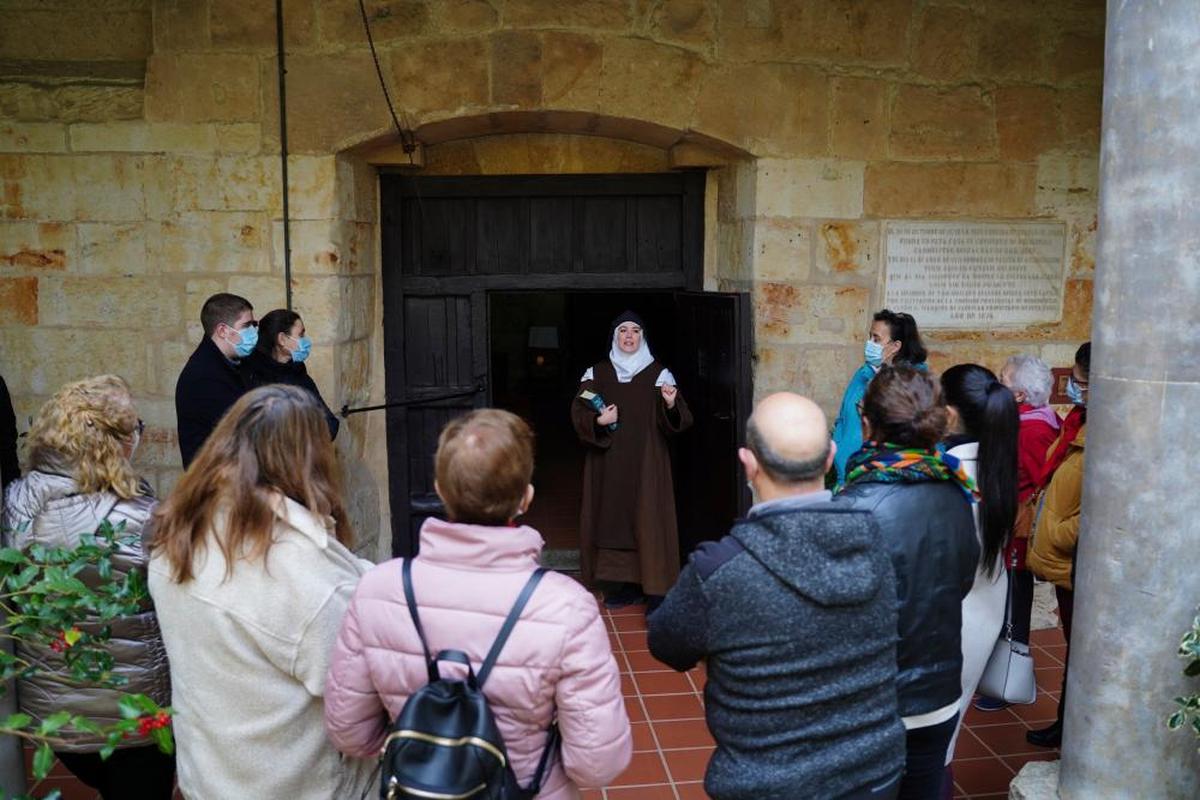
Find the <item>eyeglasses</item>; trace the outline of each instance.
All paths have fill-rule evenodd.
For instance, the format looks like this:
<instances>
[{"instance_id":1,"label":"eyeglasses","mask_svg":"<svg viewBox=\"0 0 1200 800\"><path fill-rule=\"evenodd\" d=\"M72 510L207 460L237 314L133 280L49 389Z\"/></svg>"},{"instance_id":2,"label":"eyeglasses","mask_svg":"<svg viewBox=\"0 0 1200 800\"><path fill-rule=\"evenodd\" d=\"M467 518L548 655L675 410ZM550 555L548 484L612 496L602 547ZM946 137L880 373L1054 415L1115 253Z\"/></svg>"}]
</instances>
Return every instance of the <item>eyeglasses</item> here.
<instances>
[{"instance_id":1,"label":"eyeglasses","mask_svg":"<svg viewBox=\"0 0 1200 800\"><path fill-rule=\"evenodd\" d=\"M136 422L135 430L139 437L141 437L144 431L145 427L144 421L139 417Z\"/></svg>"}]
</instances>

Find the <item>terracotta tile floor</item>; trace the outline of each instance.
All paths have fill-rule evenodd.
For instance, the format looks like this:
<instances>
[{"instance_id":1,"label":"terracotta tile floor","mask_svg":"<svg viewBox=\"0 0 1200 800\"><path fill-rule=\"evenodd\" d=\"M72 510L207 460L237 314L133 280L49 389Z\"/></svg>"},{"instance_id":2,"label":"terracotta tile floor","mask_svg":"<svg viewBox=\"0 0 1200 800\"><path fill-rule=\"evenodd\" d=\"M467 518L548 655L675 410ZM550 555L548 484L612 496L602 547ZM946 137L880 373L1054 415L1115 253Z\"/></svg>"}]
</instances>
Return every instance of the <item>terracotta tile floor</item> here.
<instances>
[{"instance_id":1,"label":"terracotta tile floor","mask_svg":"<svg viewBox=\"0 0 1200 800\"><path fill-rule=\"evenodd\" d=\"M584 800L686 800L708 797L703 790L704 772L714 744L703 718L703 689L705 678L703 665L683 675L656 661L647 650L643 607L638 606L605 614L610 640L622 674L621 683L633 729L635 753L630 767L607 789L583 791ZM1061 683L1064 643L1060 629L1033 632L1033 648L1040 694L1036 704L987 713L971 709L960 734L954 764L955 798L1007 798L1008 783L1026 761L1057 759L1058 751L1038 748L1026 743L1025 732L1054 721Z\"/></svg>"},{"instance_id":2,"label":"terracotta tile floor","mask_svg":"<svg viewBox=\"0 0 1200 800\"><path fill-rule=\"evenodd\" d=\"M707 797L703 789L704 772L714 744L703 718L704 669L702 665L682 675L654 659L647 650L644 611L640 606L605 614L610 639L621 673L621 684L633 730L634 756L629 768L607 789L583 791L584 800L698 800ZM971 709L959 736L954 763L955 797L975 800L1007 798L1008 783L1027 761L1057 759L1058 751L1034 747L1025 742L1025 731L1054 721L1061 684L1064 642L1060 629L1033 632L1032 643L1040 695L1036 704L987 713ZM93 800L98 796L77 782L58 764L52 776L39 787L43 794L54 787L63 791L63 800Z\"/></svg>"}]
</instances>

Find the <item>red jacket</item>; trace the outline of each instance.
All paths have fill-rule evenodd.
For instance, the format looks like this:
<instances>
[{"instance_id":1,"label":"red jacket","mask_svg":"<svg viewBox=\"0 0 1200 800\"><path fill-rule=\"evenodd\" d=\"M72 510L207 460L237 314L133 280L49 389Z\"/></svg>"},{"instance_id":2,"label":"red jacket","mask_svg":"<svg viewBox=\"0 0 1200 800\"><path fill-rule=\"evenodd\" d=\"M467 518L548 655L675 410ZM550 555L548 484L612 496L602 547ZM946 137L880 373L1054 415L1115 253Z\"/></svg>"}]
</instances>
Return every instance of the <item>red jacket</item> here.
<instances>
[{"instance_id":1,"label":"red jacket","mask_svg":"<svg viewBox=\"0 0 1200 800\"><path fill-rule=\"evenodd\" d=\"M1061 425L1058 415L1048 406L1037 408L1022 403L1018 408L1021 416L1018 438L1018 502L1025 502L1042 485L1043 473L1047 460L1048 452L1058 438Z\"/></svg>"}]
</instances>

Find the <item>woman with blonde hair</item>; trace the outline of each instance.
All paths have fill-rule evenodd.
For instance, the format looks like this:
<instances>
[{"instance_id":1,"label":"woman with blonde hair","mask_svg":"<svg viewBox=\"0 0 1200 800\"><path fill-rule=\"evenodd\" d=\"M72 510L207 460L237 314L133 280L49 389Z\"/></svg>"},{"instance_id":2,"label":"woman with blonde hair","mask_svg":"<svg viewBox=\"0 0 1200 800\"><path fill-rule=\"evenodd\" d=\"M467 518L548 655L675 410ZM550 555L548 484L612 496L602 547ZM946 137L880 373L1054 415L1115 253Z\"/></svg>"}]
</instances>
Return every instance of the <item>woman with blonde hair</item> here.
<instances>
[{"instance_id":1,"label":"woman with blonde hair","mask_svg":"<svg viewBox=\"0 0 1200 800\"><path fill-rule=\"evenodd\" d=\"M172 701L179 752L179 787L190 800L223 800L234 797L276 797L303 800L358 797L367 783L369 766L341 758L325 738L323 698L328 657L344 611L359 578L371 564L354 556L347 547L352 537L337 478L336 461L322 409L310 393L295 387L271 384L244 394L221 420L170 497L157 512L148 583L159 612L174 679Z\"/></svg>"},{"instance_id":2,"label":"woman with blonde hair","mask_svg":"<svg viewBox=\"0 0 1200 800\"><path fill-rule=\"evenodd\" d=\"M28 435L28 473L8 487L4 501L3 544L23 549L33 545L74 550L106 523L123 530L112 563L113 579L147 568L142 538L156 502L149 486L137 476L130 462L143 432L126 382L116 375L103 375L65 385L43 405ZM114 672L128 679L120 688L97 684L80 684L71 678L62 655L51 648L22 641L18 655L39 666L38 672L20 681L18 689L21 710L39 721L61 710L86 717L104 725L121 719L118 702L123 693L143 693L165 706L170 696L168 664L154 608L147 602L138 613L113 620L108 648L114 659ZM65 766L105 798L171 798L174 781L174 757L163 753L146 737L125 739L107 761L98 755L106 740L103 735L60 731L63 741L55 752ZM78 577L92 585L101 580L96 570L87 570Z\"/></svg>"}]
</instances>

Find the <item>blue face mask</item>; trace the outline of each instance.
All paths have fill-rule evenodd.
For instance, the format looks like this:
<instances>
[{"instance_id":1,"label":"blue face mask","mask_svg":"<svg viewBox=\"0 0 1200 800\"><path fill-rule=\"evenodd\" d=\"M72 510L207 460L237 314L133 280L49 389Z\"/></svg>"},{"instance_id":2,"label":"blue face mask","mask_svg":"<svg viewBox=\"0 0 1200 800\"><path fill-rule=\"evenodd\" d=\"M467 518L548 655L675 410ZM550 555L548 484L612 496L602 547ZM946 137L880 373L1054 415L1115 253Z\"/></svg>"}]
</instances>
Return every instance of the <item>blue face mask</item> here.
<instances>
[{"instance_id":1,"label":"blue face mask","mask_svg":"<svg viewBox=\"0 0 1200 800\"><path fill-rule=\"evenodd\" d=\"M244 358L250 355L256 347L258 340L258 330L256 326L252 326L236 331L240 336L240 340L237 344L233 345L236 353L239 358Z\"/></svg>"},{"instance_id":2,"label":"blue face mask","mask_svg":"<svg viewBox=\"0 0 1200 800\"><path fill-rule=\"evenodd\" d=\"M1065 393L1070 401L1077 406L1086 407L1086 401L1082 389L1073 377L1069 377L1067 383Z\"/></svg>"},{"instance_id":3,"label":"blue face mask","mask_svg":"<svg viewBox=\"0 0 1200 800\"><path fill-rule=\"evenodd\" d=\"M865 345L864 352L866 363L871 366L877 368L881 366L883 362L884 349L882 345L869 339Z\"/></svg>"},{"instance_id":4,"label":"blue face mask","mask_svg":"<svg viewBox=\"0 0 1200 800\"><path fill-rule=\"evenodd\" d=\"M309 337L305 336L296 339L298 346L296 350L291 352L291 357L294 363L302 363L307 359L311 352L312 348L312 342Z\"/></svg>"}]
</instances>

